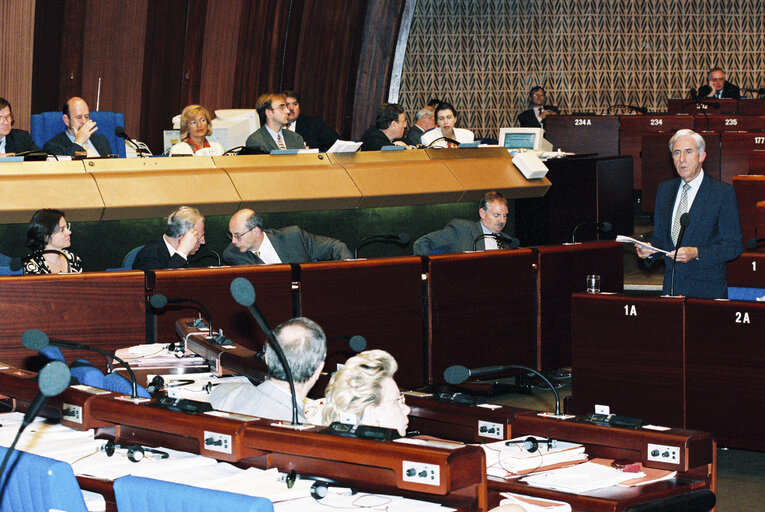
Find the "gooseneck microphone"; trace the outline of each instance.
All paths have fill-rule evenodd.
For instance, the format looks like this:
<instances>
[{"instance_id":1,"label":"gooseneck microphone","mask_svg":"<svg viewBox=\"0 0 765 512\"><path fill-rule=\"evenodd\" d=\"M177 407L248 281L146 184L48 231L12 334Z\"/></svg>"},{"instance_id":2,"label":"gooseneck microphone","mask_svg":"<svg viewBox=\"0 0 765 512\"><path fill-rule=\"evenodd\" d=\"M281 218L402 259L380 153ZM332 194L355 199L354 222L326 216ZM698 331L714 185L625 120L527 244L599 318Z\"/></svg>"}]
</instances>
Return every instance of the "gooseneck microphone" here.
<instances>
[{"instance_id":1,"label":"gooseneck microphone","mask_svg":"<svg viewBox=\"0 0 765 512\"><path fill-rule=\"evenodd\" d=\"M204 316L208 323L209 333L208 337L217 344L220 345L224 344L227 340L223 334L215 334L209 312L203 303L194 299L186 298L168 298L162 294L156 293L149 297L149 303L151 307L157 310L160 310L164 308L169 304L175 304L190 303L196 305Z\"/></svg>"},{"instance_id":2,"label":"gooseneck microphone","mask_svg":"<svg viewBox=\"0 0 765 512\"><path fill-rule=\"evenodd\" d=\"M571 243L574 244L576 243L576 236L577 232L580 228L584 226L588 226L592 227L597 231L601 232L606 233L611 231L612 227L611 223L607 221L601 222L583 222L576 225L572 233Z\"/></svg>"},{"instance_id":3,"label":"gooseneck microphone","mask_svg":"<svg viewBox=\"0 0 765 512\"><path fill-rule=\"evenodd\" d=\"M672 257L673 263L671 274L671 278L670 295L673 296L675 295L674 290L674 283L675 271L677 260L677 251L681 246L684 235L685 230L690 223L690 216L687 212L680 215L680 230L678 234L677 244L675 246L675 253L673 259Z\"/></svg>"},{"instance_id":4,"label":"gooseneck microphone","mask_svg":"<svg viewBox=\"0 0 765 512\"><path fill-rule=\"evenodd\" d=\"M61 393L69 386L71 375L69 367L63 361L51 361L44 366L40 371L38 375L38 380L39 392L31 403L23 418L16 436L8 450L0 467L0 480L3 477L8 460L25 428L33 421L49 397L55 396ZM0 498L4 493L0 492Z\"/></svg>"},{"instance_id":5,"label":"gooseneck microphone","mask_svg":"<svg viewBox=\"0 0 765 512\"><path fill-rule=\"evenodd\" d=\"M648 114L648 108L639 106L624 104L615 104L608 107L608 110L616 109L619 108L633 111L644 115Z\"/></svg>"},{"instance_id":6,"label":"gooseneck microphone","mask_svg":"<svg viewBox=\"0 0 765 512\"><path fill-rule=\"evenodd\" d=\"M480 235L474 239L473 246L473 250L476 251L478 242L486 238L495 238L497 241L499 249L507 248L512 249L516 249L519 247L520 243L518 239L507 235L500 232L501 233L484 234Z\"/></svg>"},{"instance_id":7,"label":"gooseneck microphone","mask_svg":"<svg viewBox=\"0 0 765 512\"><path fill-rule=\"evenodd\" d=\"M448 143L454 144L458 146L460 145L460 142L454 139L444 136L435 139L427 145L423 147L428 148L432 148L433 144L437 142L442 140L447 142ZM437 149L441 149L443 148L439 148Z\"/></svg>"},{"instance_id":8,"label":"gooseneck microphone","mask_svg":"<svg viewBox=\"0 0 765 512\"><path fill-rule=\"evenodd\" d=\"M520 369L535 374L543 380L553 392L555 397L555 416L561 416L561 404L559 395L553 384L541 373L529 367L518 365L511 365L493 366L474 369L469 369L460 365L454 365L447 368L444 372L444 378L447 383L454 385L461 384L471 377L476 377L493 374L502 373L511 369Z\"/></svg>"},{"instance_id":9,"label":"gooseneck microphone","mask_svg":"<svg viewBox=\"0 0 765 512\"><path fill-rule=\"evenodd\" d=\"M131 399L138 399L137 382L134 372L126 362L115 355L96 347L48 337L43 331L36 329L29 329L23 333L21 337L22 343L27 349L37 351L49 345L56 346L62 348L86 350L98 353L108 358L112 358L123 366L127 371L130 377L131 385Z\"/></svg>"},{"instance_id":10,"label":"gooseneck microphone","mask_svg":"<svg viewBox=\"0 0 765 512\"><path fill-rule=\"evenodd\" d=\"M752 238L746 241L746 248L754 251L758 249L759 244L765 242L765 238L759 238L761 239L753 238ZM11 267L11 270L13 270L13 267Z\"/></svg>"},{"instance_id":11,"label":"gooseneck microphone","mask_svg":"<svg viewBox=\"0 0 765 512\"><path fill-rule=\"evenodd\" d=\"M253 286L250 281L242 277L238 277L233 279L230 285L231 294L235 301L239 304L246 307L249 311L267 337L267 342L271 344L285 371L288 381L290 389L292 402L292 421L293 425L299 425L298 416L298 411L294 380L291 368L285 354L262 313L255 303L256 294Z\"/></svg>"},{"instance_id":12,"label":"gooseneck microphone","mask_svg":"<svg viewBox=\"0 0 765 512\"><path fill-rule=\"evenodd\" d=\"M115 126L115 135L120 138L124 139L127 142L133 146L139 156L143 158L144 156L142 149L124 132L124 127L120 126Z\"/></svg>"},{"instance_id":13,"label":"gooseneck microphone","mask_svg":"<svg viewBox=\"0 0 765 512\"><path fill-rule=\"evenodd\" d=\"M397 235L373 235L363 238L358 244L354 252L354 259L358 259L358 254L360 249L365 246L375 243L395 244L401 247L405 247L409 244L410 238L407 233L401 233Z\"/></svg>"}]
</instances>

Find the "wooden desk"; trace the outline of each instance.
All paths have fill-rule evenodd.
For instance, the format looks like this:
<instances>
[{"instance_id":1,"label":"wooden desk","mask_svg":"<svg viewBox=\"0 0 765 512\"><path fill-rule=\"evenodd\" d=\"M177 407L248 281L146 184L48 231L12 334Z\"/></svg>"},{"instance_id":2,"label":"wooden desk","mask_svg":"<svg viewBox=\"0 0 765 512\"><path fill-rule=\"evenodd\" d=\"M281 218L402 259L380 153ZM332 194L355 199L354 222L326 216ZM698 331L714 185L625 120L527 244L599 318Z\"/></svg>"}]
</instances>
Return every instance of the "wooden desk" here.
<instances>
[{"instance_id":1,"label":"wooden desk","mask_svg":"<svg viewBox=\"0 0 765 512\"><path fill-rule=\"evenodd\" d=\"M595 242L582 244L536 247L537 258L537 359L541 370L553 370L571 365L571 293L584 291L586 276L592 274L601 275L601 291L623 293L623 248L621 243L611 242Z\"/></svg>"},{"instance_id":2,"label":"wooden desk","mask_svg":"<svg viewBox=\"0 0 765 512\"><path fill-rule=\"evenodd\" d=\"M321 325L328 339L361 335L367 340L367 349L385 349L397 360L399 367L395 379L402 388L414 387L426 384L423 321L423 264L420 257L401 257L351 261L306 263L298 266L300 313ZM328 347L328 355L325 366L330 372L353 355L346 344L330 343Z\"/></svg>"},{"instance_id":3,"label":"wooden desk","mask_svg":"<svg viewBox=\"0 0 765 512\"><path fill-rule=\"evenodd\" d=\"M712 431L720 445L756 450L765 450L765 438L761 427L765 421L765 404L755 396L765 381L765 346L762 341L765 330L765 303L745 302L724 302L708 300L688 299L686 306L686 333L685 337L687 424L693 427Z\"/></svg>"},{"instance_id":4,"label":"wooden desk","mask_svg":"<svg viewBox=\"0 0 765 512\"><path fill-rule=\"evenodd\" d=\"M684 300L679 298L632 297L613 295L574 293L572 297L572 397L568 409L577 415L593 411L595 404L609 405L612 413L642 418L652 424L685 426L683 342L684 338Z\"/></svg>"},{"instance_id":5,"label":"wooden desk","mask_svg":"<svg viewBox=\"0 0 765 512\"><path fill-rule=\"evenodd\" d=\"M427 283L429 339L428 343L429 383L444 383L443 372L449 366L458 364L473 368L504 363L536 367L536 346L534 300L536 286L533 267L535 262L534 252L529 249L520 249L444 255L427 256L428 279Z\"/></svg>"},{"instance_id":6,"label":"wooden desk","mask_svg":"<svg viewBox=\"0 0 765 512\"><path fill-rule=\"evenodd\" d=\"M740 114L728 114L726 115L707 115L709 116L697 115L693 116L695 129L699 131L732 132L762 131L765 127L765 116L760 116Z\"/></svg>"},{"instance_id":7,"label":"wooden desk","mask_svg":"<svg viewBox=\"0 0 765 512\"><path fill-rule=\"evenodd\" d=\"M739 208L739 213L744 244L751 238L760 238L765 237L765 233L760 233L757 229L757 204L761 201L765 201L765 176L759 175L750 175L748 176L735 176L733 179L733 185L735 189Z\"/></svg>"},{"instance_id":8,"label":"wooden desk","mask_svg":"<svg viewBox=\"0 0 765 512\"><path fill-rule=\"evenodd\" d=\"M725 132L720 135L721 153L721 180L732 185L734 176L749 174L749 155L752 151L765 149L765 131L758 132L737 132L729 133Z\"/></svg>"},{"instance_id":9,"label":"wooden desk","mask_svg":"<svg viewBox=\"0 0 765 512\"><path fill-rule=\"evenodd\" d=\"M561 147L562 151L583 154L595 153L600 156L619 156L619 116L607 116L585 115L580 116L568 115L560 115L547 118L545 122L545 138L552 144L554 151Z\"/></svg>"},{"instance_id":10,"label":"wooden desk","mask_svg":"<svg viewBox=\"0 0 765 512\"><path fill-rule=\"evenodd\" d=\"M758 115L760 116L765 115L765 99L761 98L748 98L744 99L739 99L737 109L739 113L751 115Z\"/></svg>"},{"instance_id":11,"label":"wooden desk","mask_svg":"<svg viewBox=\"0 0 765 512\"><path fill-rule=\"evenodd\" d=\"M678 114L682 113L689 114L696 114L705 111L709 114L725 114L738 112L738 100L732 99L699 98L699 103L690 98L673 98L668 100L668 111L672 114Z\"/></svg>"},{"instance_id":12,"label":"wooden desk","mask_svg":"<svg viewBox=\"0 0 765 512\"><path fill-rule=\"evenodd\" d=\"M169 298L195 299L205 305L211 315L214 329L222 328L226 335L245 347L258 351L266 338L246 308L236 303L230 294L230 282L237 277L243 277L251 281L256 291L256 303L267 319L272 328L293 317L292 282L292 269L290 265L254 265L229 267L197 269L158 270L146 272L146 295L160 293ZM188 317L190 312L198 313L197 307L192 303L170 304L161 311L152 313L148 321L155 322L152 333L155 341L168 343L176 340L176 320L181 317Z\"/></svg>"},{"instance_id":13,"label":"wooden desk","mask_svg":"<svg viewBox=\"0 0 765 512\"><path fill-rule=\"evenodd\" d=\"M727 263L728 281L728 286L736 287L755 288L765 288L765 252L744 251L737 259Z\"/></svg>"}]
</instances>

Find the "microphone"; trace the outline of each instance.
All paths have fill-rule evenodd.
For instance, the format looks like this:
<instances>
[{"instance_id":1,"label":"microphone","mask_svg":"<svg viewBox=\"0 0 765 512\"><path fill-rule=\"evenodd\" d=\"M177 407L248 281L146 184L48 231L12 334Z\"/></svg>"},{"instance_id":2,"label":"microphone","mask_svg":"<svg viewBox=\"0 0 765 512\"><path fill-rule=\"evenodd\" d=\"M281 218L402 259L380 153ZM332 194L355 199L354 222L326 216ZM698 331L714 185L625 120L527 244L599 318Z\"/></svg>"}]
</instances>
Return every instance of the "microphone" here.
<instances>
[{"instance_id":1,"label":"microphone","mask_svg":"<svg viewBox=\"0 0 765 512\"><path fill-rule=\"evenodd\" d=\"M134 372L126 362L115 355L96 347L57 339L48 337L43 331L35 329L29 329L23 333L21 337L22 343L27 349L37 351L49 345L56 346L63 348L86 350L98 353L108 358L112 358L121 364L127 371L130 377L131 383L131 399L138 399L137 382Z\"/></svg>"},{"instance_id":2,"label":"microphone","mask_svg":"<svg viewBox=\"0 0 765 512\"><path fill-rule=\"evenodd\" d=\"M250 281L242 277L238 277L233 279L230 285L230 291L232 296L237 303L247 308L260 327L267 337L267 342L271 343L272 347L276 353L285 371L289 383L292 401L293 425L299 425L298 416L298 411L294 380L291 368L283 351L279 343L275 337L264 316L255 303L256 294L253 286Z\"/></svg>"},{"instance_id":3,"label":"microphone","mask_svg":"<svg viewBox=\"0 0 765 512\"><path fill-rule=\"evenodd\" d=\"M519 247L520 243L518 239L512 237L500 232L501 233L482 234L475 238L473 244L473 250L476 251L477 249L477 243L481 240L487 238L495 238L498 243L498 248L503 249L503 248L516 249Z\"/></svg>"},{"instance_id":4,"label":"microphone","mask_svg":"<svg viewBox=\"0 0 765 512\"><path fill-rule=\"evenodd\" d=\"M600 231L606 233L611 231L612 227L611 223L606 221L601 222L583 222L576 225L572 233L572 238L571 243L574 244L576 243L576 234L579 228L586 225L595 228L596 231Z\"/></svg>"},{"instance_id":5,"label":"microphone","mask_svg":"<svg viewBox=\"0 0 765 512\"><path fill-rule=\"evenodd\" d=\"M406 233L400 233L397 235L373 235L363 238L359 243L354 251L354 259L358 259L358 252L363 247L375 243L395 244L401 247L405 247L409 244L410 236Z\"/></svg>"},{"instance_id":6,"label":"microphone","mask_svg":"<svg viewBox=\"0 0 765 512\"><path fill-rule=\"evenodd\" d=\"M208 323L209 333L208 338L218 345L224 345L228 339L221 333L215 334L213 328L213 326L209 312L203 303L194 299L184 298L168 298L162 294L156 293L149 297L149 303L152 308L156 310L160 310L166 307L168 303L175 304L190 303L196 305L205 317Z\"/></svg>"},{"instance_id":7,"label":"microphone","mask_svg":"<svg viewBox=\"0 0 765 512\"><path fill-rule=\"evenodd\" d=\"M675 246L675 253L673 259L672 257L673 263L671 274L671 278L670 295L674 297L674 280L676 264L677 256L677 250L681 247L682 239L683 239L685 230L690 223L690 216L687 212L680 215L680 230L678 236L677 243Z\"/></svg>"},{"instance_id":8,"label":"microphone","mask_svg":"<svg viewBox=\"0 0 765 512\"><path fill-rule=\"evenodd\" d=\"M428 144L425 148L431 148L433 144L439 141L443 140L447 142L448 143L454 144L458 146L460 145L460 142L454 139L444 136L443 136L433 140L432 142Z\"/></svg>"},{"instance_id":9,"label":"microphone","mask_svg":"<svg viewBox=\"0 0 765 512\"><path fill-rule=\"evenodd\" d=\"M760 243L765 242L765 238L759 238L761 239L753 238L752 238L746 241L746 248L750 250L757 250ZM11 270L14 270L13 266L11 266ZM11 265L13 262L13 260L11 260Z\"/></svg>"},{"instance_id":10,"label":"microphone","mask_svg":"<svg viewBox=\"0 0 765 512\"><path fill-rule=\"evenodd\" d=\"M556 403L555 408L555 416L561 416L561 404L559 395L553 384L541 373L529 367L518 365L513 365L493 366L474 369L469 369L460 365L454 365L447 368L444 372L444 378L446 382L452 385L458 385L464 382L469 378L492 374L501 373L511 369L520 369L534 374L541 378L550 388L554 394Z\"/></svg>"},{"instance_id":11,"label":"microphone","mask_svg":"<svg viewBox=\"0 0 765 512\"><path fill-rule=\"evenodd\" d=\"M25 429L35 418L49 397L55 396L63 392L70 384L71 375L69 367L63 361L51 361L42 368L38 375L38 380L39 392L31 403L24 416L18 430L16 436L7 451L0 467L0 480L3 477L7 463L21 435Z\"/></svg>"},{"instance_id":12,"label":"microphone","mask_svg":"<svg viewBox=\"0 0 765 512\"><path fill-rule=\"evenodd\" d=\"M143 152L139 146L125 133L124 127L120 126L116 126L114 132L116 136L123 139L132 145L140 157L144 157Z\"/></svg>"},{"instance_id":13,"label":"microphone","mask_svg":"<svg viewBox=\"0 0 765 512\"><path fill-rule=\"evenodd\" d=\"M753 89L747 88L742 89L747 92L750 92L755 93L759 95L765 95L765 88Z\"/></svg>"},{"instance_id":14,"label":"microphone","mask_svg":"<svg viewBox=\"0 0 765 512\"><path fill-rule=\"evenodd\" d=\"M354 335L350 337L343 335L339 335L327 340L327 345L335 341L343 341L347 342L351 350L357 353L364 351L367 347L367 340L363 336L359 335Z\"/></svg>"},{"instance_id":15,"label":"microphone","mask_svg":"<svg viewBox=\"0 0 765 512\"><path fill-rule=\"evenodd\" d=\"M631 105L623 104L615 104L608 107L608 110L616 109L617 108L621 108L629 110L645 115L648 113L648 109L645 107Z\"/></svg>"},{"instance_id":16,"label":"microphone","mask_svg":"<svg viewBox=\"0 0 765 512\"><path fill-rule=\"evenodd\" d=\"M191 262L192 261L197 262L209 257L214 256L217 258L218 263L218 267L222 266L221 262L221 258L220 254L213 250L209 249L207 249L201 257L192 258Z\"/></svg>"}]
</instances>

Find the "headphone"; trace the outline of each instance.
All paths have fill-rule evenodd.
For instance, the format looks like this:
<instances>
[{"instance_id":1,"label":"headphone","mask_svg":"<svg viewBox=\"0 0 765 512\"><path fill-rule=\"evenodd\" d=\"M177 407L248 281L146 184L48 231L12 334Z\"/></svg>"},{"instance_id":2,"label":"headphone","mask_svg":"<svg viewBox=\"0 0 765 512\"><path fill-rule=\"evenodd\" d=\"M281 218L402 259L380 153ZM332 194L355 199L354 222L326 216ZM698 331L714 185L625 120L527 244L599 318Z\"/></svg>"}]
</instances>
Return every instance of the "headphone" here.
<instances>
[{"instance_id":1,"label":"headphone","mask_svg":"<svg viewBox=\"0 0 765 512\"><path fill-rule=\"evenodd\" d=\"M128 459L132 462L137 463L145 458L146 452L157 456L161 459L169 458L169 453L159 450L144 447L140 445L123 445L115 444L113 440L109 440L101 449L105 452L108 457L112 457L116 449L126 449Z\"/></svg>"},{"instance_id":2,"label":"headphone","mask_svg":"<svg viewBox=\"0 0 765 512\"><path fill-rule=\"evenodd\" d=\"M284 476L288 488L292 488L295 482L298 477L303 480L313 480L314 482L310 489L310 496L316 500L320 500L327 496L329 486L345 487L349 487L347 484L328 478L309 475L298 475L294 469ZM358 492L353 488L351 488L351 493L355 495Z\"/></svg>"},{"instance_id":3,"label":"headphone","mask_svg":"<svg viewBox=\"0 0 765 512\"><path fill-rule=\"evenodd\" d=\"M540 443L547 446L548 451L553 448L557 447L557 440L550 438L544 438L540 440L531 436L522 441L508 441L504 444L507 446L516 445L521 445L522 449L523 449L530 453L534 453L538 451Z\"/></svg>"}]
</instances>

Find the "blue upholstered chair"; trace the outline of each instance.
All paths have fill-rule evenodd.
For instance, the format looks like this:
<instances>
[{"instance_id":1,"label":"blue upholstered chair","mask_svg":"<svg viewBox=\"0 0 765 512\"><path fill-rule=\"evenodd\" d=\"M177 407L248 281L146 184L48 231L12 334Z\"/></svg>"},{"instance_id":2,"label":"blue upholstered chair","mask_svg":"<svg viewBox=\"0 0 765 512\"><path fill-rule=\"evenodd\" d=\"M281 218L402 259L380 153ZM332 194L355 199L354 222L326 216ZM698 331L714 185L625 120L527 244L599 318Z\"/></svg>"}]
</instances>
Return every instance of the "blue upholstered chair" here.
<instances>
[{"instance_id":1,"label":"blue upholstered chair","mask_svg":"<svg viewBox=\"0 0 765 512\"><path fill-rule=\"evenodd\" d=\"M126 158L125 141L115 135L114 130L116 126L125 126L124 114L107 111L90 111L91 119L95 121L98 127L97 133L104 135L109 141L113 152L121 158ZM59 110L58 112L46 112L31 115L31 128L30 132L34 142L38 147L42 148L45 143L53 137L66 129L65 125L62 118L62 114Z\"/></svg>"},{"instance_id":2,"label":"blue upholstered chair","mask_svg":"<svg viewBox=\"0 0 765 512\"><path fill-rule=\"evenodd\" d=\"M70 465L64 462L24 452L15 451L11 455L4 474L0 478L0 488L3 492L0 496L0 512L39 512L53 509L71 512L87 512L83 495ZM0 447L0 459L5 457L8 448Z\"/></svg>"},{"instance_id":3,"label":"blue upholstered chair","mask_svg":"<svg viewBox=\"0 0 765 512\"><path fill-rule=\"evenodd\" d=\"M215 490L198 488L181 484L134 476L124 476L116 480L113 485L118 512L144 512L150 510L154 512L173 512L177 511L192 512L273 512L273 503L266 498L254 497Z\"/></svg>"},{"instance_id":4,"label":"blue upholstered chair","mask_svg":"<svg viewBox=\"0 0 765 512\"><path fill-rule=\"evenodd\" d=\"M14 259L9 256L4 254L0 254L0 275L18 275L23 274L23 269L15 270L10 269L12 259Z\"/></svg>"},{"instance_id":5,"label":"blue upholstered chair","mask_svg":"<svg viewBox=\"0 0 765 512\"><path fill-rule=\"evenodd\" d=\"M71 376L75 378L81 384L103 389L104 389L104 376L103 372L85 360L80 359L75 361L71 364Z\"/></svg>"},{"instance_id":6,"label":"blue upholstered chair","mask_svg":"<svg viewBox=\"0 0 765 512\"><path fill-rule=\"evenodd\" d=\"M127 395L131 395L132 391L131 381L121 375L114 373L109 373L104 376L102 388L111 391ZM151 396L145 388L139 384L137 387L138 397L151 398Z\"/></svg>"}]
</instances>

